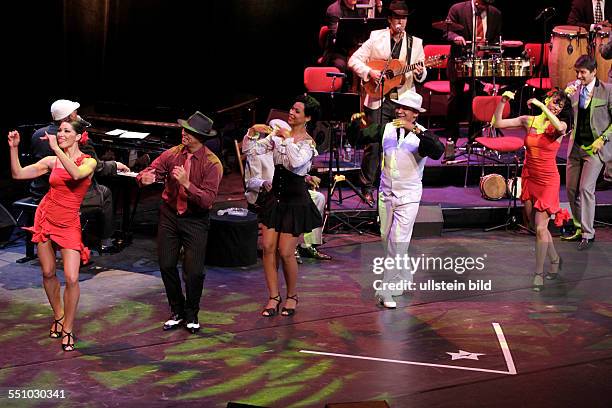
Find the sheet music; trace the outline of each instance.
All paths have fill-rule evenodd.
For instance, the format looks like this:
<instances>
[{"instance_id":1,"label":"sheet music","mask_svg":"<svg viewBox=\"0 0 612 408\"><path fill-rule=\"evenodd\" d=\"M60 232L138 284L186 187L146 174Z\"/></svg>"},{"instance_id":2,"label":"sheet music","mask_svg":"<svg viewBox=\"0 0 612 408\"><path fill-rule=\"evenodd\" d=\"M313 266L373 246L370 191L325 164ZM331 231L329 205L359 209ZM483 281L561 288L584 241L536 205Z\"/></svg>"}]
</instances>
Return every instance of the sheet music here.
<instances>
[{"instance_id":1,"label":"sheet music","mask_svg":"<svg viewBox=\"0 0 612 408\"><path fill-rule=\"evenodd\" d=\"M106 132L105 134L112 136L118 136L128 131L120 129L114 129L114 130Z\"/></svg>"},{"instance_id":2,"label":"sheet music","mask_svg":"<svg viewBox=\"0 0 612 408\"><path fill-rule=\"evenodd\" d=\"M117 175L120 176L130 177L134 178L139 174L136 172L128 171L130 172L117 172Z\"/></svg>"},{"instance_id":3,"label":"sheet music","mask_svg":"<svg viewBox=\"0 0 612 408\"><path fill-rule=\"evenodd\" d=\"M119 136L121 138L141 139L147 138L146 137L151 133L126 131Z\"/></svg>"}]
</instances>

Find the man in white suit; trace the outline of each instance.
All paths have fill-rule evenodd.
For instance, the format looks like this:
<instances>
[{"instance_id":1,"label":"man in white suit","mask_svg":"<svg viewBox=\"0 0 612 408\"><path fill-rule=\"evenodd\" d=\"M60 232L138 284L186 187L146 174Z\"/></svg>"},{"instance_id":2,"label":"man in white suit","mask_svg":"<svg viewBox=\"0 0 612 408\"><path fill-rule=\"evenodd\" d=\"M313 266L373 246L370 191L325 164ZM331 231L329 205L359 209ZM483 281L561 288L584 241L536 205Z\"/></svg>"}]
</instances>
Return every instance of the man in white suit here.
<instances>
[{"instance_id":1,"label":"man in white suit","mask_svg":"<svg viewBox=\"0 0 612 408\"><path fill-rule=\"evenodd\" d=\"M378 82L381 78L382 72L367 65L369 61L376 60L398 59L409 65L425 60L422 39L409 35L405 32L409 10L407 6L403 0L393 0L389 7L389 28L371 32L369 39L350 57L348 65L364 82L373 81ZM395 113L391 99L400 99L407 91L415 89L414 81L423 82L426 77L426 69L420 64L412 71L406 72L403 84L390 90L384 97L367 95L364 101L364 110L368 123L374 123L385 124L394 118ZM373 143L365 146L361 169L361 178L363 192L369 202L373 202L372 191L377 178L380 167L379 143Z\"/></svg>"}]
</instances>

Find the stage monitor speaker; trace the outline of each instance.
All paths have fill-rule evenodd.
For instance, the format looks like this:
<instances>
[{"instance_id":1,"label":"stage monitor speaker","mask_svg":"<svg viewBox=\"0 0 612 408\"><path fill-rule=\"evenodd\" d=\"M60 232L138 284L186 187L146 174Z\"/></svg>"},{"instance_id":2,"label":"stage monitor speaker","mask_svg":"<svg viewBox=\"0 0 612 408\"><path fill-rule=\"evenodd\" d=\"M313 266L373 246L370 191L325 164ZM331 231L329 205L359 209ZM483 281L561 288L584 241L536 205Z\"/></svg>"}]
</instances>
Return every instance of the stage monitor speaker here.
<instances>
[{"instance_id":1,"label":"stage monitor speaker","mask_svg":"<svg viewBox=\"0 0 612 408\"><path fill-rule=\"evenodd\" d=\"M225 408L268 408L266 407L258 406L240 403L232 402L228 402L227 407Z\"/></svg>"},{"instance_id":2,"label":"stage monitor speaker","mask_svg":"<svg viewBox=\"0 0 612 408\"><path fill-rule=\"evenodd\" d=\"M11 214L4 206L0 205L0 244L3 244L9 241L14 229L16 225L16 221Z\"/></svg>"},{"instance_id":3,"label":"stage monitor speaker","mask_svg":"<svg viewBox=\"0 0 612 408\"><path fill-rule=\"evenodd\" d=\"M426 237L441 236L444 221L442 211L440 205L425 205L421 204L419 208L413 231L413 237Z\"/></svg>"},{"instance_id":4,"label":"stage monitor speaker","mask_svg":"<svg viewBox=\"0 0 612 408\"><path fill-rule=\"evenodd\" d=\"M386 401L368 401L358 402L336 403L329 403L325 405L325 408L390 408Z\"/></svg>"},{"instance_id":5,"label":"stage monitor speaker","mask_svg":"<svg viewBox=\"0 0 612 408\"><path fill-rule=\"evenodd\" d=\"M320 153L329 151L331 134L332 134L332 124L327 121L317 121L315 125L314 131L312 132L312 136L315 141L317 150Z\"/></svg>"}]
</instances>

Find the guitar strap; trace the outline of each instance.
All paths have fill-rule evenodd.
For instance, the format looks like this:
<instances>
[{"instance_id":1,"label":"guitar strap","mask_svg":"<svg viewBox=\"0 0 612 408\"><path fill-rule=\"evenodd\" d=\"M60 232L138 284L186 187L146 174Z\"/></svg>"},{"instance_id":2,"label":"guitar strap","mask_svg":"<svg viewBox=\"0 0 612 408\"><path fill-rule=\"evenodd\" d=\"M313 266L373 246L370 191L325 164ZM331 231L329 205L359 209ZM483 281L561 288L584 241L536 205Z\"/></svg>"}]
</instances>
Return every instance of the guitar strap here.
<instances>
[{"instance_id":1,"label":"guitar strap","mask_svg":"<svg viewBox=\"0 0 612 408\"><path fill-rule=\"evenodd\" d=\"M407 46L406 53L406 64L409 65L410 65L411 57L412 50L413 38L412 36L406 35L406 48Z\"/></svg>"}]
</instances>

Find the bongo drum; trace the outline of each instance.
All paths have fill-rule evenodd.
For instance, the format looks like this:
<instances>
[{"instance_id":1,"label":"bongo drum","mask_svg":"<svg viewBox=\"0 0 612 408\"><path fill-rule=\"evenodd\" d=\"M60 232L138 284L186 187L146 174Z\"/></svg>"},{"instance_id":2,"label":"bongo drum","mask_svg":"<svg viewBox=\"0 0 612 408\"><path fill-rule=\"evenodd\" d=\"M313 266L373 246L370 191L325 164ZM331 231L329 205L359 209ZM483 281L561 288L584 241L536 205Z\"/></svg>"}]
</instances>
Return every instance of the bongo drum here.
<instances>
[{"instance_id":1,"label":"bongo drum","mask_svg":"<svg viewBox=\"0 0 612 408\"><path fill-rule=\"evenodd\" d=\"M551 40L552 44L548 64L551 81L553 87L557 86L563 89L568 83L576 79L574 64L578 57L584 54L588 54L588 36L586 31L583 27L563 25L554 27Z\"/></svg>"},{"instance_id":2,"label":"bongo drum","mask_svg":"<svg viewBox=\"0 0 612 408\"><path fill-rule=\"evenodd\" d=\"M482 176L480 180L480 189L482 197L488 200L498 200L505 196L507 187L504 177L498 174L487 174L489 175Z\"/></svg>"}]
</instances>

